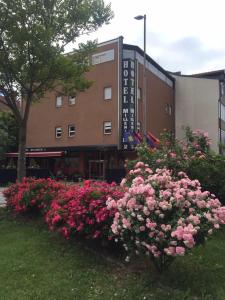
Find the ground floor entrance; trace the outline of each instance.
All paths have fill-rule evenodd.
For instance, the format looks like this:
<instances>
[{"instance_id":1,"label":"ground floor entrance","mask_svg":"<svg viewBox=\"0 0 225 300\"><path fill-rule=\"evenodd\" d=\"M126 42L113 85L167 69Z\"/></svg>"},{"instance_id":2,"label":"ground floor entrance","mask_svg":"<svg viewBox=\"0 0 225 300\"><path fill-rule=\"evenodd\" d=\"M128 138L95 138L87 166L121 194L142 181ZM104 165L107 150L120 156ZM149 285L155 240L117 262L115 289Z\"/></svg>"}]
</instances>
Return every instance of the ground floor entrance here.
<instances>
[{"instance_id":1,"label":"ground floor entrance","mask_svg":"<svg viewBox=\"0 0 225 300\"><path fill-rule=\"evenodd\" d=\"M110 182L114 181L119 183L126 173L125 163L126 159L135 159L135 152L126 152L117 150L115 147L109 148L93 148L89 149L78 149L74 148L54 149L38 149L40 151L35 151L35 149L28 149L27 154L27 174L40 178L41 177L51 177L57 179L64 179L70 181L80 181L84 179L104 180ZM1 172L10 173L9 177L12 177L12 183L15 176L18 153L8 153L6 158L5 165L0 168L0 183L2 179Z\"/></svg>"}]
</instances>

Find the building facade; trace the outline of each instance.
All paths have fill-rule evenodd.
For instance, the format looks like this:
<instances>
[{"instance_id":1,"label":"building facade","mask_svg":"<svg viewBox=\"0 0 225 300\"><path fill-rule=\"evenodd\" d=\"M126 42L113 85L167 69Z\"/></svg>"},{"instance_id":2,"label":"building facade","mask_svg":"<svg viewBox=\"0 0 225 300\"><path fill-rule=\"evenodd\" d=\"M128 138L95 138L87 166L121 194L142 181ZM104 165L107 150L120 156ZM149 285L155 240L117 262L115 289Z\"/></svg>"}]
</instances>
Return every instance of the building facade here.
<instances>
[{"instance_id":1,"label":"building facade","mask_svg":"<svg viewBox=\"0 0 225 300\"><path fill-rule=\"evenodd\" d=\"M221 145L225 144L225 71L223 68L222 70L218 70L207 72L192 75L198 78L213 79L218 81L219 85L218 89L219 91L218 104L218 127L219 129L218 140L220 147L219 146L220 153L224 153L224 147Z\"/></svg>"},{"instance_id":2,"label":"building facade","mask_svg":"<svg viewBox=\"0 0 225 300\"><path fill-rule=\"evenodd\" d=\"M208 133L212 143L211 147L217 154L219 151L220 136L219 119L219 108L218 104L220 103L220 83L218 79L214 78L203 78L192 76L173 75L176 80L175 102L176 107L175 120L175 127L176 137L180 140L184 139L185 132L183 128L188 126L192 129L199 129L203 131Z\"/></svg>"},{"instance_id":3,"label":"building facade","mask_svg":"<svg viewBox=\"0 0 225 300\"><path fill-rule=\"evenodd\" d=\"M65 96L58 91L52 91L48 93L37 103L32 106L28 122L27 145L27 156L41 158L38 162L56 174L60 172L69 177L75 174L80 177L87 178L97 178L119 177L124 171L124 159L134 157L134 146L125 138L127 132L143 131L143 90L144 54L142 50L136 46L124 44L123 37L115 39L98 45L96 52L91 57L92 65L90 70L87 74L87 78L93 81L93 85L88 90L73 97ZM146 116L147 130L158 136L165 128L172 131L175 129L174 78L147 55L146 60Z\"/></svg>"}]
</instances>

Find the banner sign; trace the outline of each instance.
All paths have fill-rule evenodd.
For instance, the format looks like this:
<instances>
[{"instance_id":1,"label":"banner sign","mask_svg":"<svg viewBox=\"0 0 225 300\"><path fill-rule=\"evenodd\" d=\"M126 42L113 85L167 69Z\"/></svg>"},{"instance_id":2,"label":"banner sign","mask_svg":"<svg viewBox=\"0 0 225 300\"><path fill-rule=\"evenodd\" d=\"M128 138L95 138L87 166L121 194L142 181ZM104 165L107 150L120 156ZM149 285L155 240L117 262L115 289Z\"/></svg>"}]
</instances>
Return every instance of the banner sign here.
<instances>
[{"instance_id":1,"label":"banner sign","mask_svg":"<svg viewBox=\"0 0 225 300\"><path fill-rule=\"evenodd\" d=\"M135 146L127 137L135 131L136 117L135 111L136 87L136 79L135 72L136 74L135 65L135 61L131 59L124 59L122 62L122 149L125 150L130 150L134 149Z\"/></svg>"}]
</instances>

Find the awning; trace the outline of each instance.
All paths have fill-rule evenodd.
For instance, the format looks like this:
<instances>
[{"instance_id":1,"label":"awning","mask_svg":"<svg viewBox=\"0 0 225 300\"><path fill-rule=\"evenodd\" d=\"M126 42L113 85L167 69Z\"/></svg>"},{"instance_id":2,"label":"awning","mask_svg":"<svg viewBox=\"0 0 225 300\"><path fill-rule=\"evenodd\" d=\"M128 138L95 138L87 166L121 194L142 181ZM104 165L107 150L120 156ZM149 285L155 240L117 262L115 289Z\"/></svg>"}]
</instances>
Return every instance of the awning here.
<instances>
[{"instance_id":1,"label":"awning","mask_svg":"<svg viewBox=\"0 0 225 300\"><path fill-rule=\"evenodd\" d=\"M63 151L56 151L52 152L26 152L26 157L41 157L39 158L44 157L60 157L64 156L65 152ZM18 153L14 152L10 153L6 153L6 157L18 157Z\"/></svg>"}]
</instances>

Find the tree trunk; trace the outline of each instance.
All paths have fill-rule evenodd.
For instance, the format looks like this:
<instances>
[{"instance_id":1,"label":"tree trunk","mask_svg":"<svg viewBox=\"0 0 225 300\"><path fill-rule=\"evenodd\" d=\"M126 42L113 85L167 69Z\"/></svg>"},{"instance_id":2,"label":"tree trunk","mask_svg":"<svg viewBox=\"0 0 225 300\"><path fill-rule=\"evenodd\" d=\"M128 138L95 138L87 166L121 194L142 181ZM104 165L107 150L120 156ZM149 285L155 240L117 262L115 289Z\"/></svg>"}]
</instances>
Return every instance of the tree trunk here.
<instances>
[{"instance_id":1,"label":"tree trunk","mask_svg":"<svg viewBox=\"0 0 225 300\"><path fill-rule=\"evenodd\" d=\"M22 180L26 175L26 136L27 126L27 122L23 122L20 127L19 132L19 145L17 169L17 181L19 182L23 181Z\"/></svg>"}]
</instances>

